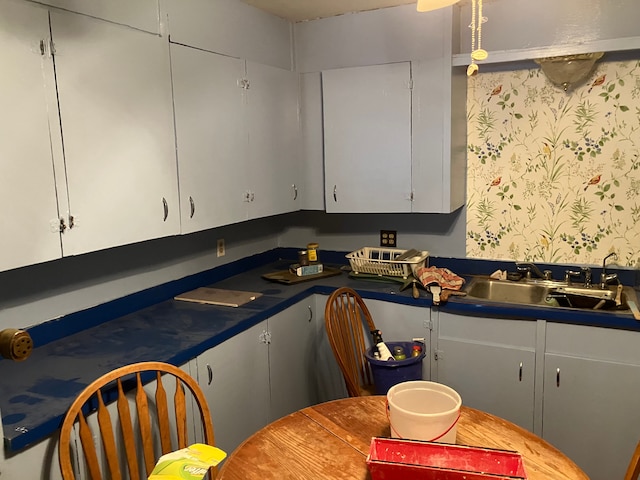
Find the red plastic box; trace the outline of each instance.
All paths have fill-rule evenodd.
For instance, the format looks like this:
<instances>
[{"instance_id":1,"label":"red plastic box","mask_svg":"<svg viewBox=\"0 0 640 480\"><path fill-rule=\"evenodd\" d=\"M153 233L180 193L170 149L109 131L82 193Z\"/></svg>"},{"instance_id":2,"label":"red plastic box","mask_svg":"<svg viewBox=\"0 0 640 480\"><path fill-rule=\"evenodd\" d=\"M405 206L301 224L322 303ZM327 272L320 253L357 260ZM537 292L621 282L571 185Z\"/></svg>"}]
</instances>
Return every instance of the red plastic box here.
<instances>
[{"instance_id":1,"label":"red plastic box","mask_svg":"<svg viewBox=\"0 0 640 480\"><path fill-rule=\"evenodd\" d=\"M450 444L411 440L373 437L370 446L370 451L366 461L373 480L460 480L478 480L482 479L507 480L518 480L527 479L521 455L517 452Z\"/></svg>"}]
</instances>

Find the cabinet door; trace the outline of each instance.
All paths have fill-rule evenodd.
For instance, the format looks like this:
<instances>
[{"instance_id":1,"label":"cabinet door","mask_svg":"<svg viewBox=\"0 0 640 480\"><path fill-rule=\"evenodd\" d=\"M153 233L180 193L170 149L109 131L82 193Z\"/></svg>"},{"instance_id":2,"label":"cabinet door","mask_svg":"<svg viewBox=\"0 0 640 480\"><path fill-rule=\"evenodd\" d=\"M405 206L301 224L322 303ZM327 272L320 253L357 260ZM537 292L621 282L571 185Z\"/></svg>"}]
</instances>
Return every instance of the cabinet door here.
<instances>
[{"instance_id":1,"label":"cabinet door","mask_svg":"<svg viewBox=\"0 0 640 480\"><path fill-rule=\"evenodd\" d=\"M424 338L426 355L422 364L423 375L422 376L423 380L430 380L430 365L431 352L430 343L430 308L418 307L375 300L365 299L365 303L369 309L376 327L381 330L383 338L386 342L401 341L406 342L410 341L414 338ZM372 338L369 334L367 338Z\"/></svg>"},{"instance_id":2,"label":"cabinet door","mask_svg":"<svg viewBox=\"0 0 640 480\"><path fill-rule=\"evenodd\" d=\"M244 197L246 183L247 137L241 81L244 76L244 61L180 45L171 44L171 56L180 190L181 228L182 233L189 233L247 220L248 207Z\"/></svg>"},{"instance_id":3,"label":"cabinet door","mask_svg":"<svg viewBox=\"0 0 640 480\"><path fill-rule=\"evenodd\" d=\"M436 380L453 388L460 394L464 405L480 409L504 418L533 432L534 410L535 361L536 322L532 321L506 320L468 317L438 312L438 334L436 352Z\"/></svg>"},{"instance_id":4,"label":"cabinet door","mask_svg":"<svg viewBox=\"0 0 640 480\"><path fill-rule=\"evenodd\" d=\"M317 403L316 382L316 366L313 360L313 354L315 347L315 324L313 298L309 298L268 319L270 336L269 355L270 386L271 398L270 420L272 421L313 404Z\"/></svg>"},{"instance_id":5,"label":"cabinet door","mask_svg":"<svg viewBox=\"0 0 640 480\"><path fill-rule=\"evenodd\" d=\"M0 176L3 185L0 189L0 228L3 233L0 240L0 271L55 259L61 257L60 235L56 227L58 216L52 152L53 143L60 135L50 134L50 125L47 104L47 99L55 99L55 89L53 83L53 64L48 56L41 54L40 41L46 42L49 36L48 11L29 3L6 1L0 4L0 54L4 74L0 75L0 129L2 136L0 143ZM58 124L53 118L52 129Z\"/></svg>"},{"instance_id":6,"label":"cabinet door","mask_svg":"<svg viewBox=\"0 0 640 480\"><path fill-rule=\"evenodd\" d=\"M168 43L168 39L115 24L57 10L51 12L51 26L55 49L55 62L70 214L73 219L63 240L63 255L72 255L179 233L179 218Z\"/></svg>"},{"instance_id":7,"label":"cabinet door","mask_svg":"<svg viewBox=\"0 0 640 480\"><path fill-rule=\"evenodd\" d=\"M270 66L246 61L248 87L246 91L248 108L247 115L249 138L249 167L246 172L249 183L250 199L250 218L256 218L289 212L297 210L300 203L299 181L300 173L300 131L298 113L299 86L297 73Z\"/></svg>"},{"instance_id":8,"label":"cabinet door","mask_svg":"<svg viewBox=\"0 0 640 480\"><path fill-rule=\"evenodd\" d=\"M268 423L269 415L269 377L268 346L260 339L268 327L265 321L233 337L197 357L198 380L204 391L211 409L217 446L229 454L244 440Z\"/></svg>"},{"instance_id":9,"label":"cabinet door","mask_svg":"<svg viewBox=\"0 0 640 480\"><path fill-rule=\"evenodd\" d=\"M329 70L322 73L324 115L325 153L325 195L327 212L379 213L392 212L411 212L411 113L410 68L409 63L392 64Z\"/></svg>"},{"instance_id":10,"label":"cabinet door","mask_svg":"<svg viewBox=\"0 0 640 480\"><path fill-rule=\"evenodd\" d=\"M623 477L640 435L640 412L637 407L640 394L640 366L550 354L545 354L543 426L543 437L577 463L592 480L604 480Z\"/></svg>"},{"instance_id":11,"label":"cabinet door","mask_svg":"<svg viewBox=\"0 0 640 480\"><path fill-rule=\"evenodd\" d=\"M639 438L640 412L637 407L640 396L640 352L637 346L640 339L640 332L574 325L548 323L546 329L546 351L544 359L544 387L542 433L544 438L569 456L594 480L604 480L623 477Z\"/></svg>"}]
</instances>

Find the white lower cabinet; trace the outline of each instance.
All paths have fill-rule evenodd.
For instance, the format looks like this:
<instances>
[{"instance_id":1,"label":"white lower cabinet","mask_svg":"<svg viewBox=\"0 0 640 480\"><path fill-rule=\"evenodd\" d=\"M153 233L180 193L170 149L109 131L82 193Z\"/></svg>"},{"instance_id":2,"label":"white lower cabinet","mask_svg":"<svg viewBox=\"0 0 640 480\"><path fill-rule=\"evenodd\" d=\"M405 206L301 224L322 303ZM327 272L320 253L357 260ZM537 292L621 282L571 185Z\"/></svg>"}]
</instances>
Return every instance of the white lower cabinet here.
<instances>
[{"instance_id":1,"label":"white lower cabinet","mask_svg":"<svg viewBox=\"0 0 640 480\"><path fill-rule=\"evenodd\" d=\"M497 415L532 431L534 424L534 397L536 354L536 321L508 320L472 317L446 313L433 309L432 314L437 317L437 342L434 353L434 379L453 388L461 395L464 405Z\"/></svg>"},{"instance_id":2,"label":"white lower cabinet","mask_svg":"<svg viewBox=\"0 0 640 480\"><path fill-rule=\"evenodd\" d=\"M313 359L315 337L314 300L313 295L304 300L220 344L197 357L197 378L205 393L211 409L217 446L229 454L248 437L270 422L295 411L317 403L317 394L315 373L317 366Z\"/></svg>"},{"instance_id":3,"label":"white lower cabinet","mask_svg":"<svg viewBox=\"0 0 640 480\"><path fill-rule=\"evenodd\" d=\"M263 321L247 330L234 336L217 346L205 352L197 357L197 378L206 395L211 412L213 421L216 445L229 454L248 437L268 423L269 419L269 377L268 346L263 340L267 327L267 321Z\"/></svg>"},{"instance_id":4,"label":"white lower cabinet","mask_svg":"<svg viewBox=\"0 0 640 480\"><path fill-rule=\"evenodd\" d=\"M270 394L270 422L313 404L317 403L317 393L315 375L317 366L314 360L314 347L316 338L314 297L311 296L268 319L268 326L270 335L269 354Z\"/></svg>"},{"instance_id":5,"label":"white lower cabinet","mask_svg":"<svg viewBox=\"0 0 640 480\"><path fill-rule=\"evenodd\" d=\"M640 397L640 332L636 332L567 324L547 324L544 378L543 438L565 453L581 467L592 480L606 480L623 477L636 445L640 437L640 411L638 404Z\"/></svg>"}]
</instances>

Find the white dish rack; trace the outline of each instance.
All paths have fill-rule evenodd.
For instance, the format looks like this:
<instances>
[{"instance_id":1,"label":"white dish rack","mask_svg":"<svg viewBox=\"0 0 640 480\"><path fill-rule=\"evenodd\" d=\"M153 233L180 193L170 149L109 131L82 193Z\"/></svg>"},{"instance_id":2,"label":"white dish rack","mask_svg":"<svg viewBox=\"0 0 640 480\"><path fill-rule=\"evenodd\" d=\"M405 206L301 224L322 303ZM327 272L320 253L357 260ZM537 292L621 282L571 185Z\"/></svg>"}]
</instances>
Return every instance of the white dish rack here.
<instances>
[{"instance_id":1,"label":"white dish rack","mask_svg":"<svg viewBox=\"0 0 640 480\"><path fill-rule=\"evenodd\" d=\"M408 250L392 248L364 247L346 255L349 260L352 271L356 274L363 273L381 276L387 276L407 278L412 274L416 275L416 270L425 266L429 255L429 251L420 251L417 255L401 260L395 260Z\"/></svg>"}]
</instances>

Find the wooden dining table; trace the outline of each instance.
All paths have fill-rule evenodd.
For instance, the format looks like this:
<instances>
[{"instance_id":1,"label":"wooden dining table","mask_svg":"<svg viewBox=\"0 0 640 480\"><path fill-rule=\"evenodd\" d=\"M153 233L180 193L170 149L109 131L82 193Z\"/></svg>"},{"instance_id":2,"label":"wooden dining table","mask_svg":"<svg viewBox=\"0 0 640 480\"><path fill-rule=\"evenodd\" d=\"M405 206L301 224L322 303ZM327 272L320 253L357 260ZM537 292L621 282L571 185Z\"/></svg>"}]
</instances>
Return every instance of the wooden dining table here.
<instances>
[{"instance_id":1,"label":"wooden dining table","mask_svg":"<svg viewBox=\"0 0 640 480\"><path fill-rule=\"evenodd\" d=\"M371 396L340 399L307 407L273 422L257 432L240 445L226 460L217 476L218 480L319 479L371 479L366 463L372 437L391 437L385 396ZM588 480L588 476L567 456L538 436L506 420L482 411L462 406L457 429L457 444L515 451L521 453L528 480Z\"/></svg>"}]
</instances>

